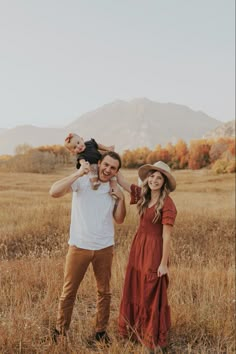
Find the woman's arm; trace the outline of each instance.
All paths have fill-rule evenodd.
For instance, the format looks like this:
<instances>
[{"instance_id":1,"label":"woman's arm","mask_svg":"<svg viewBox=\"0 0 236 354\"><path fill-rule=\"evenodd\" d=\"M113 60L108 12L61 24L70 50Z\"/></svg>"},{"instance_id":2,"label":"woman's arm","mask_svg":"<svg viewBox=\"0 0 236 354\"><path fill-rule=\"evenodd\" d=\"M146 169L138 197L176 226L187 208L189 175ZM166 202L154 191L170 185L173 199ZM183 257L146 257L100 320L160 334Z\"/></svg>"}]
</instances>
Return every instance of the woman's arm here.
<instances>
[{"instance_id":1,"label":"woman's arm","mask_svg":"<svg viewBox=\"0 0 236 354\"><path fill-rule=\"evenodd\" d=\"M163 227L163 236L162 234L163 240L163 244L162 257L160 265L157 271L158 278L159 277L161 277L163 275L168 273L168 266L167 266L170 249L171 234L173 226L164 224Z\"/></svg>"},{"instance_id":2,"label":"woman's arm","mask_svg":"<svg viewBox=\"0 0 236 354\"><path fill-rule=\"evenodd\" d=\"M130 193L131 193L131 183L126 180L121 172L119 171L117 175L117 181L120 186L125 190Z\"/></svg>"},{"instance_id":3,"label":"woman's arm","mask_svg":"<svg viewBox=\"0 0 236 354\"><path fill-rule=\"evenodd\" d=\"M61 197L70 192L72 183L80 177L84 176L83 175L88 173L90 168L89 167L89 163L87 162L85 162L76 172L71 175L60 180L55 182L50 189L49 193L52 197L57 198Z\"/></svg>"}]
</instances>

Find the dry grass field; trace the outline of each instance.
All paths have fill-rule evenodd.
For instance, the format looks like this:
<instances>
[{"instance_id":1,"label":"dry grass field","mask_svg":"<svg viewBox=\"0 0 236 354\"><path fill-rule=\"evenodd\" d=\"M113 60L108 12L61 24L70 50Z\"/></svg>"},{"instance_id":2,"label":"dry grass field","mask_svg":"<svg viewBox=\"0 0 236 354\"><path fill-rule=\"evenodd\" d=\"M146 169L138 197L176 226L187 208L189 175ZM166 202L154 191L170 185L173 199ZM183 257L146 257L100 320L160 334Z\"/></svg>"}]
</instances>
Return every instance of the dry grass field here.
<instances>
[{"instance_id":1,"label":"dry grass field","mask_svg":"<svg viewBox=\"0 0 236 354\"><path fill-rule=\"evenodd\" d=\"M96 293L92 271L88 271L79 291L74 309L68 342L55 345L50 338L50 332L54 325L58 301L63 283L63 267L66 253L70 216L70 195L55 200L49 196L48 191L53 182L69 174L73 170L65 169L51 175L0 173L0 353L85 353L137 354L145 352L145 348L138 344L120 340L117 334L117 318L125 268L132 237L137 226L138 219L135 206L129 206L127 197L127 216L123 225L116 226L116 242L112 282L112 302L109 332L112 339L112 345L109 349L101 347L89 348L86 344L86 338L92 334L95 314ZM172 313L172 327L169 337L169 353L235 353L234 328L235 304L235 246L234 242L235 228L235 175L216 175L206 169L198 171L179 171L175 173L177 180L177 189L172 195L178 210L178 216L173 232L171 256L169 297ZM124 170L124 174L132 181L136 182L136 171L128 171Z\"/></svg>"}]
</instances>

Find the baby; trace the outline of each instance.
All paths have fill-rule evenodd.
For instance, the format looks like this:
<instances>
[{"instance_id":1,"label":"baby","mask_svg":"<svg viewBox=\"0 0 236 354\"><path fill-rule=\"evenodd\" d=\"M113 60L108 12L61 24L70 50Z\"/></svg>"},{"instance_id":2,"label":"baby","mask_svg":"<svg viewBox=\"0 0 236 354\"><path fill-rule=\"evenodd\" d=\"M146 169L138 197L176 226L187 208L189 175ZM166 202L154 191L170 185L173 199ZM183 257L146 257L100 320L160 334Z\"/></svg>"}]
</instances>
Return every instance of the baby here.
<instances>
[{"instance_id":1,"label":"baby","mask_svg":"<svg viewBox=\"0 0 236 354\"><path fill-rule=\"evenodd\" d=\"M100 151L114 151L114 146L110 146L108 147L96 142L94 139L89 140L84 142L83 138L78 135L74 133L70 133L65 139L64 146L73 154L77 154L77 164L76 166L78 170L82 164L86 161L90 163L90 180L91 186L93 190L97 190L100 184L98 177L98 166L97 164L101 157ZM117 183L116 177L112 177L110 183L111 189L115 188Z\"/></svg>"}]
</instances>

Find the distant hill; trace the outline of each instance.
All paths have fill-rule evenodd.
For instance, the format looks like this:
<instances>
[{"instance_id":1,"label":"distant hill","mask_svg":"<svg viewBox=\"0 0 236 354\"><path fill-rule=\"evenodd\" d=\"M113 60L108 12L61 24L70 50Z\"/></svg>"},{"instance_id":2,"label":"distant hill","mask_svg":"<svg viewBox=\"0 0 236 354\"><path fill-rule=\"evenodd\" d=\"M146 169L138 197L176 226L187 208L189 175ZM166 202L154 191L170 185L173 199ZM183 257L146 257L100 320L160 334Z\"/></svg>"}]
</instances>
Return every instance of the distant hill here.
<instances>
[{"instance_id":1,"label":"distant hill","mask_svg":"<svg viewBox=\"0 0 236 354\"><path fill-rule=\"evenodd\" d=\"M224 123L220 125L214 129L209 132L205 134L204 133L204 138L211 138L230 137L235 137L235 120L233 120L226 123Z\"/></svg>"},{"instance_id":2,"label":"distant hill","mask_svg":"<svg viewBox=\"0 0 236 354\"><path fill-rule=\"evenodd\" d=\"M184 139L187 143L193 139L199 139L207 132L216 128L221 122L211 117L200 111L194 111L186 106L170 103L160 103L144 98L139 98L128 102L120 100L107 104L95 110L82 115L73 122L64 128L40 128L32 126L19 126L13 129L7 130L0 135L0 154L13 154L16 146L20 144L26 143L33 146L59 144L63 144L65 136L68 132L76 132L87 140L93 137L99 142L106 145L114 144L118 152L139 147L146 146L153 149L158 143L163 146L169 142L176 143L179 138Z\"/></svg>"},{"instance_id":3,"label":"distant hill","mask_svg":"<svg viewBox=\"0 0 236 354\"><path fill-rule=\"evenodd\" d=\"M119 100L101 107L94 111L84 114L66 128L72 131L76 131L82 136L86 138L94 137L101 142L109 145L114 143L118 151L122 151L126 149L132 149L137 147L146 146L153 148L158 144L164 145L170 142L176 143L179 138L181 138L188 142L192 139L196 139L201 138L204 133L217 127L221 122L211 117L200 111L194 111L185 106L171 103L159 103L143 98L139 99L135 99L129 102Z\"/></svg>"},{"instance_id":4,"label":"distant hill","mask_svg":"<svg viewBox=\"0 0 236 354\"><path fill-rule=\"evenodd\" d=\"M0 135L6 132L8 130L6 129L0 128Z\"/></svg>"}]
</instances>

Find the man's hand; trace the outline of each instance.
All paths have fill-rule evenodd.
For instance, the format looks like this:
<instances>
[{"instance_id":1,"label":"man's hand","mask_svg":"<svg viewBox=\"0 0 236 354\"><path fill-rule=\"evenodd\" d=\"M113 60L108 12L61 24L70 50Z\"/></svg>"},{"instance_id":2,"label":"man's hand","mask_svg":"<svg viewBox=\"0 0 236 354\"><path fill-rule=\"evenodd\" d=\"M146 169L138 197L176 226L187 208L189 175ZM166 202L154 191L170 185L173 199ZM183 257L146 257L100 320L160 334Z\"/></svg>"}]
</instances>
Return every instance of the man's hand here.
<instances>
[{"instance_id":1,"label":"man's hand","mask_svg":"<svg viewBox=\"0 0 236 354\"><path fill-rule=\"evenodd\" d=\"M83 176L83 175L88 173L90 170L90 165L87 161L83 161L85 162L82 162L80 168L73 173L73 174L58 181L53 184L49 192L52 197L57 198L64 196L65 194L70 192L72 191L71 186L78 178Z\"/></svg>"},{"instance_id":2,"label":"man's hand","mask_svg":"<svg viewBox=\"0 0 236 354\"><path fill-rule=\"evenodd\" d=\"M84 160L81 164L81 165L78 171L79 175L82 176L85 174L88 174L90 171L90 166L89 162L85 161Z\"/></svg>"}]
</instances>

